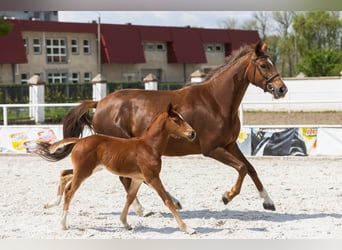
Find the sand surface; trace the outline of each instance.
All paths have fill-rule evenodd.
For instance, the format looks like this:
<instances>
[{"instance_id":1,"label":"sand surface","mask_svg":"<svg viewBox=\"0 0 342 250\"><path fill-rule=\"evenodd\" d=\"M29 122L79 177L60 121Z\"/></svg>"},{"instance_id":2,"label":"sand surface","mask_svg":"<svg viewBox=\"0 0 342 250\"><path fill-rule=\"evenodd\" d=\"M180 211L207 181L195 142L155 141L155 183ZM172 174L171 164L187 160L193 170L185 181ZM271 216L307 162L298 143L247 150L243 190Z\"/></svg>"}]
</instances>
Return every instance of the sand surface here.
<instances>
[{"instance_id":1,"label":"sand surface","mask_svg":"<svg viewBox=\"0 0 342 250\"><path fill-rule=\"evenodd\" d=\"M237 177L237 171L211 159L200 156L174 157L164 157L161 178L168 191L181 201L183 208L179 213L186 224L198 232L194 235L188 235L180 231L173 217L154 190L143 184L139 192L139 198L145 208L156 213L149 217L136 216L132 208L128 216L128 221L134 229L130 232L122 226L119 217L125 201L125 192L117 177L105 170L94 174L82 184L71 203L68 221L69 230L61 230L60 223L63 205L45 210L42 205L55 197L60 171L70 167L70 157L55 163L48 162L36 156L28 155L15 155L1 154L0 159L0 210L1 218L0 235L2 239L167 239L342 239L342 158L286 157L249 157L276 206L276 211L263 210L262 202L256 189L250 178L246 177L241 193L228 205L224 205L221 199L222 194L231 188Z\"/></svg>"}]
</instances>

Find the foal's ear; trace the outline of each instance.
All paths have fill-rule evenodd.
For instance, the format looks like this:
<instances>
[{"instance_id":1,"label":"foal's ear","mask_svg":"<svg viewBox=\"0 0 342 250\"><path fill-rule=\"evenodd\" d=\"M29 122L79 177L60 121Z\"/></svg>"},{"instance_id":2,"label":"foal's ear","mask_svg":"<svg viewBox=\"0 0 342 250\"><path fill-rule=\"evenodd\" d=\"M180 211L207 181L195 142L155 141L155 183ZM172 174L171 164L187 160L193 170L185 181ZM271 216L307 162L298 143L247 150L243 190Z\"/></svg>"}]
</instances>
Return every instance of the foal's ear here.
<instances>
[{"instance_id":1,"label":"foal's ear","mask_svg":"<svg viewBox=\"0 0 342 250\"><path fill-rule=\"evenodd\" d=\"M167 109L168 116L173 117L177 116L177 114L175 110L177 105L172 105L172 103L169 103Z\"/></svg>"},{"instance_id":2,"label":"foal's ear","mask_svg":"<svg viewBox=\"0 0 342 250\"><path fill-rule=\"evenodd\" d=\"M261 56L265 54L267 50L268 45L267 44L267 43L261 40L256 44L255 49L255 53L257 56Z\"/></svg>"}]
</instances>

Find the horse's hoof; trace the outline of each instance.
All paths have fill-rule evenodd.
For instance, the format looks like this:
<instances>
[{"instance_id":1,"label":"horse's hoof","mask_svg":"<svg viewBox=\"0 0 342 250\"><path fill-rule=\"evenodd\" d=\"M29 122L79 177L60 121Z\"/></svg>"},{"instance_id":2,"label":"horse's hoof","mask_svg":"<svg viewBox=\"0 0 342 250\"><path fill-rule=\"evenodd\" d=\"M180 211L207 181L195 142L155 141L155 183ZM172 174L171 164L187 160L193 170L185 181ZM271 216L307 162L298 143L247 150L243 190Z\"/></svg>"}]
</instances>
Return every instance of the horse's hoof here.
<instances>
[{"instance_id":1,"label":"horse's hoof","mask_svg":"<svg viewBox=\"0 0 342 250\"><path fill-rule=\"evenodd\" d=\"M143 217L148 217L154 215L154 212L150 211L145 213L144 212Z\"/></svg>"},{"instance_id":2,"label":"horse's hoof","mask_svg":"<svg viewBox=\"0 0 342 250\"><path fill-rule=\"evenodd\" d=\"M263 205L264 209L274 211L276 210L274 204L270 203L268 203L264 202Z\"/></svg>"},{"instance_id":3,"label":"horse's hoof","mask_svg":"<svg viewBox=\"0 0 342 250\"><path fill-rule=\"evenodd\" d=\"M223 194L222 199L223 203L226 205L227 205L229 201L227 197L224 195Z\"/></svg>"},{"instance_id":4,"label":"horse's hoof","mask_svg":"<svg viewBox=\"0 0 342 250\"><path fill-rule=\"evenodd\" d=\"M181 210L182 208L182 204L181 206L180 202L177 202L173 205L175 205L177 210Z\"/></svg>"}]
</instances>

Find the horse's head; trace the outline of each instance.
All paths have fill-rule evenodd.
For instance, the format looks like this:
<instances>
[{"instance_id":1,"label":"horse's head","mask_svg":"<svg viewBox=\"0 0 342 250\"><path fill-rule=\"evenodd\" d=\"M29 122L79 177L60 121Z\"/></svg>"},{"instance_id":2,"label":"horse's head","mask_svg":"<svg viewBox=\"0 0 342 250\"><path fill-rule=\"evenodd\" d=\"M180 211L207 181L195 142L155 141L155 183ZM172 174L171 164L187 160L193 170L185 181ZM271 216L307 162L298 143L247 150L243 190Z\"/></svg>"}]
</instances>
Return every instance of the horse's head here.
<instances>
[{"instance_id":1,"label":"horse's head","mask_svg":"<svg viewBox=\"0 0 342 250\"><path fill-rule=\"evenodd\" d=\"M193 141L196 137L196 133L194 129L187 123L179 113L175 111L171 103L170 103L167 108L167 119L165 127L166 127L172 137L177 138L185 138L189 140L189 141Z\"/></svg>"},{"instance_id":2,"label":"horse's head","mask_svg":"<svg viewBox=\"0 0 342 250\"><path fill-rule=\"evenodd\" d=\"M248 70L247 75L249 81L253 84L261 88L266 92L270 93L277 99L285 96L288 90L285 84L279 75L276 69L274 64L266 53L267 49L267 45L264 41L259 41L256 45L252 56L251 57L251 61L247 69Z\"/></svg>"}]
</instances>

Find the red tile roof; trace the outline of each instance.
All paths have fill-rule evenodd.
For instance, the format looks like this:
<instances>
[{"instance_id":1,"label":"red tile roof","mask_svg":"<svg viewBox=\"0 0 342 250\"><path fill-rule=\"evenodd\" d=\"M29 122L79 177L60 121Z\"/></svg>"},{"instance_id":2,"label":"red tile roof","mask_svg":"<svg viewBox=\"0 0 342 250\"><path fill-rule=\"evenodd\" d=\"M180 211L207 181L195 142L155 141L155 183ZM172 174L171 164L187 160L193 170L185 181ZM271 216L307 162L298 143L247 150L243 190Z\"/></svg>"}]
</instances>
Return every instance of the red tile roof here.
<instances>
[{"instance_id":1,"label":"red tile roof","mask_svg":"<svg viewBox=\"0 0 342 250\"><path fill-rule=\"evenodd\" d=\"M23 39L21 35L20 29L16 26L13 26L12 30L11 30L10 34L9 34L5 36L0 36L0 46L1 50L0 55L0 64L10 64L23 63L27 63L26 51L24 45Z\"/></svg>"},{"instance_id":2,"label":"red tile roof","mask_svg":"<svg viewBox=\"0 0 342 250\"><path fill-rule=\"evenodd\" d=\"M144 63L145 61L143 46L143 41L158 41L167 43L168 63L206 63L205 52L203 46L206 43L221 43L225 44L227 55L233 50L238 48L244 44L253 43L259 40L259 36L256 31L236 30L195 28L185 27L172 27L129 25L101 24L101 47L102 63ZM73 23L42 21L14 20L8 20L8 22L13 23L14 27L11 33L4 37L0 37L0 47L2 52L0 54L0 63L26 63L27 59L21 33L23 31L31 31L71 33L97 33L97 23Z\"/></svg>"}]
</instances>

